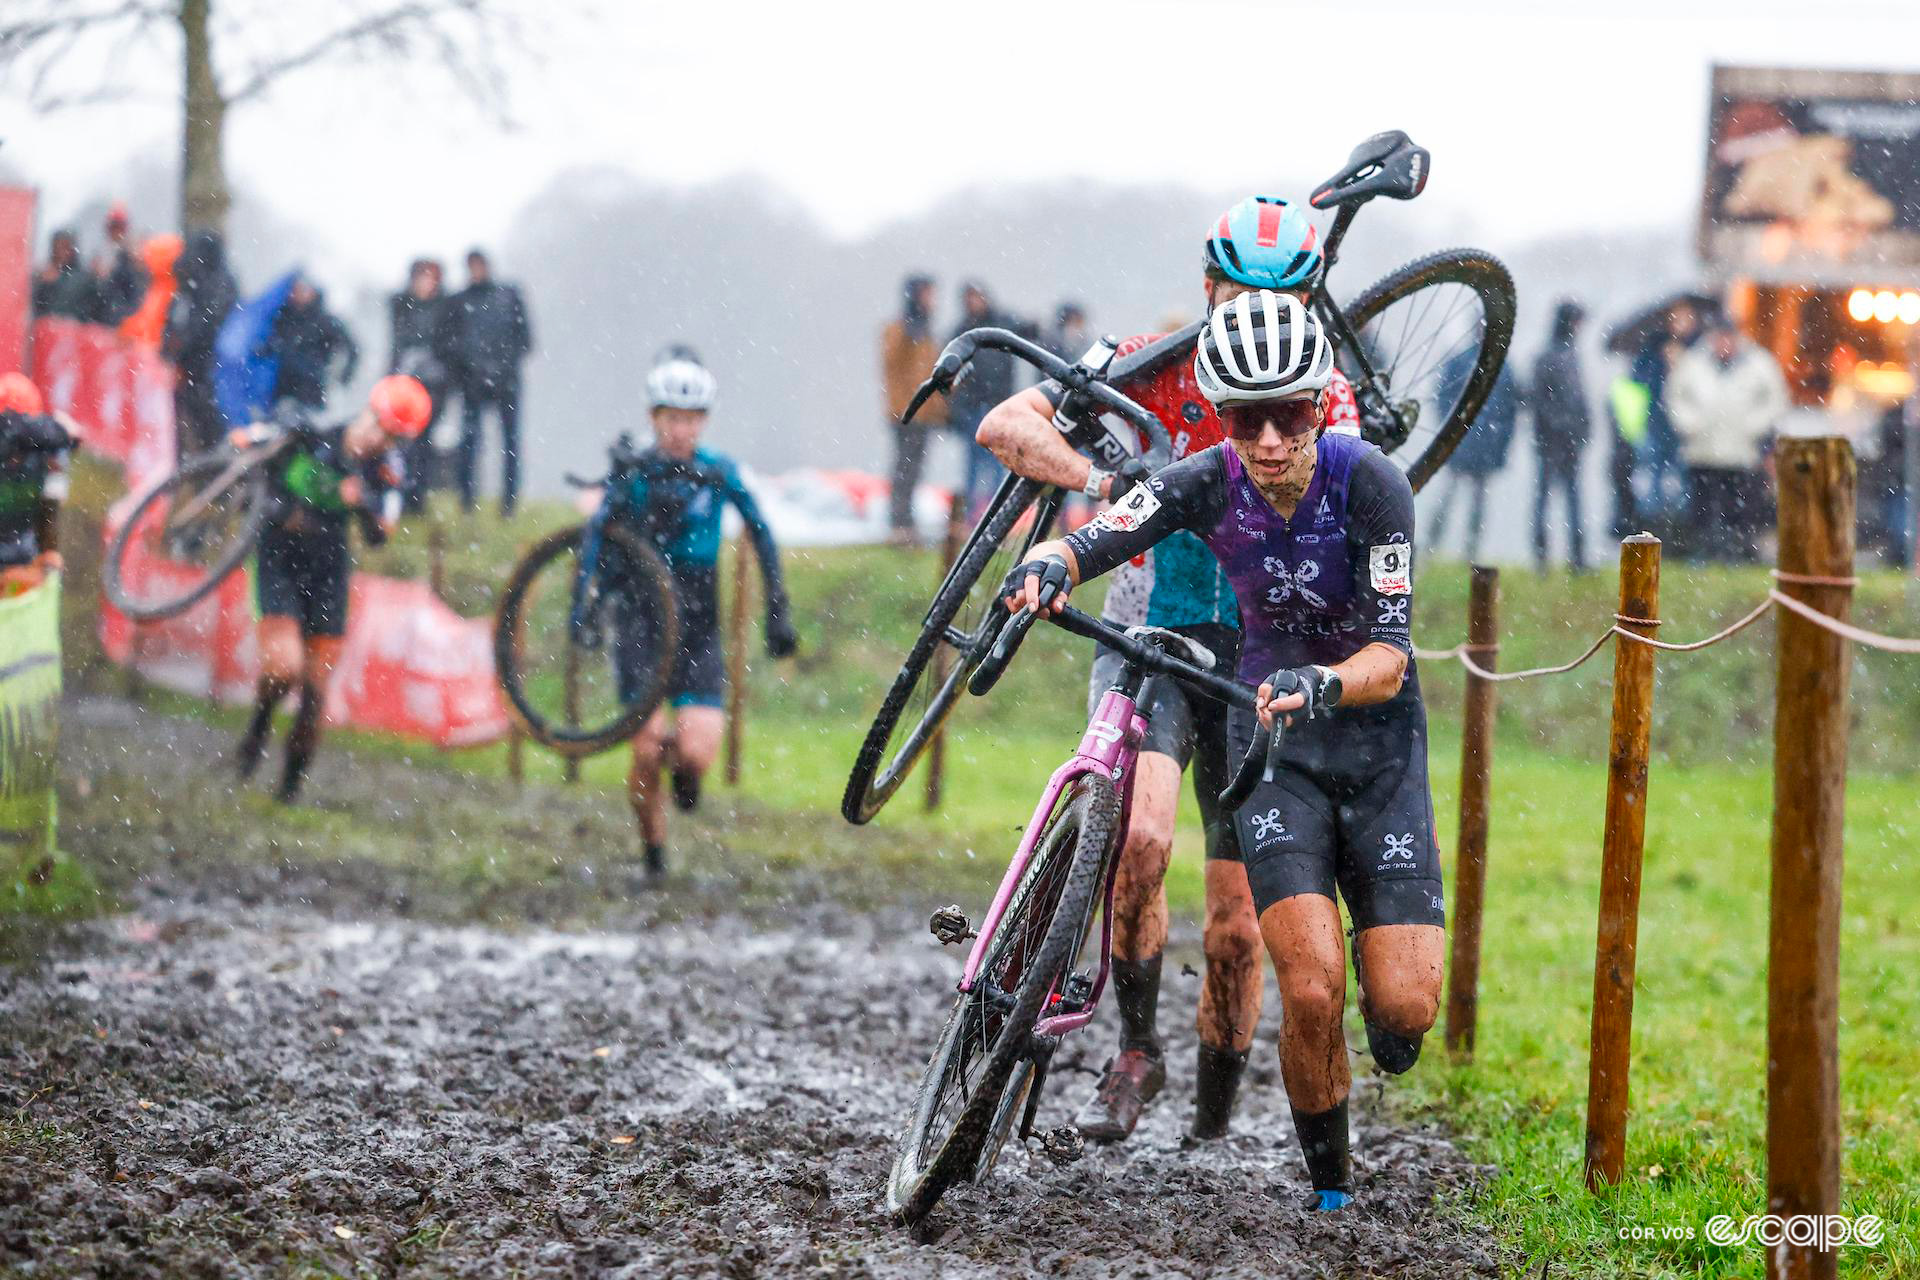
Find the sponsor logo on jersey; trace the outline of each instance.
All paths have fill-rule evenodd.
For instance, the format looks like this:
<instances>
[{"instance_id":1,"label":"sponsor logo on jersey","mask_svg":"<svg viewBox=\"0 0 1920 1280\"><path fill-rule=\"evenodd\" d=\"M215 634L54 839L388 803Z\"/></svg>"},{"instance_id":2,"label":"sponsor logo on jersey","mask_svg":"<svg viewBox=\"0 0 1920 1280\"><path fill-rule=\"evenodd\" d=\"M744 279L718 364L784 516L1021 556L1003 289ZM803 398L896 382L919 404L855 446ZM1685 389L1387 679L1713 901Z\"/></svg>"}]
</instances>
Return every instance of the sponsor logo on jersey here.
<instances>
[{"instance_id":1,"label":"sponsor logo on jersey","mask_svg":"<svg viewBox=\"0 0 1920 1280\"><path fill-rule=\"evenodd\" d=\"M1409 595L1411 591L1411 546L1403 541L1386 543L1369 547L1369 580L1374 591L1383 595Z\"/></svg>"},{"instance_id":2,"label":"sponsor logo on jersey","mask_svg":"<svg viewBox=\"0 0 1920 1280\"><path fill-rule=\"evenodd\" d=\"M1183 419L1190 424L1198 424L1205 418L1205 410L1197 403L1188 399L1181 406L1180 412Z\"/></svg>"},{"instance_id":3,"label":"sponsor logo on jersey","mask_svg":"<svg viewBox=\"0 0 1920 1280\"><path fill-rule=\"evenodd\" d=\"M1317 508L1315 520L1315 525L1327 525L1333 523L1335 518L1330 505L1330 497L1324 494Z\"/></svg>"}]
</instances>

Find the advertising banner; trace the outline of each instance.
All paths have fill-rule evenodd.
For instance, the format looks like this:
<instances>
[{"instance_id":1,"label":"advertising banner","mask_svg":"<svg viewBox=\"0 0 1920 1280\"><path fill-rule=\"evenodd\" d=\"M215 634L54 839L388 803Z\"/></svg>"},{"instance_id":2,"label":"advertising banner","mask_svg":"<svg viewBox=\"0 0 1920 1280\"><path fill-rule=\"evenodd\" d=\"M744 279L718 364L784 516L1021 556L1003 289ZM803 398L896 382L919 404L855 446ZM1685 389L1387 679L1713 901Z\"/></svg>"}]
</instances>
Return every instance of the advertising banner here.
<instances>
[{"instance_id":1,"label":"advertising banner","mask_svg":"<svg viewBox=\"0 0 1920 1280\"><path fill-rule=\"evenodd\" d=\"M1713 71L1705 180L1698 237L1699 254L1712 267L1765 282L1822 285L1897 283L1920 278L1920 75L1721 66Z\"/></svg>"}]
</instances>

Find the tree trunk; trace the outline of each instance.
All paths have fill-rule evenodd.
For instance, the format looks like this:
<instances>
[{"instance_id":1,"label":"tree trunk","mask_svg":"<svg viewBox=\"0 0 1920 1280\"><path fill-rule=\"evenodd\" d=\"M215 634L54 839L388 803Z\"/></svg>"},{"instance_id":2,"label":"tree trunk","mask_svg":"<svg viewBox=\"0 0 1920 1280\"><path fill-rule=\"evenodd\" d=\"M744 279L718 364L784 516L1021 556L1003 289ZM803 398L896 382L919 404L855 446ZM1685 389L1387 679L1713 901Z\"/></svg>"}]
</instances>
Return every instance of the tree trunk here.
<instances>
[{"instance_id":1,"label":"tree trunk","mask_svg":"<svg viewBox=\"0 0 1920 1280\"><path fill-rule=\"evenodd\" d=\"M223 160L224 117L227 105L220 92L213 66L209 20L213 0L183 0L179 11L184 53L184 115L182 135L181 218L183 231L207 229L224 233L230 198Z\"/></svg>"}]
</instances>

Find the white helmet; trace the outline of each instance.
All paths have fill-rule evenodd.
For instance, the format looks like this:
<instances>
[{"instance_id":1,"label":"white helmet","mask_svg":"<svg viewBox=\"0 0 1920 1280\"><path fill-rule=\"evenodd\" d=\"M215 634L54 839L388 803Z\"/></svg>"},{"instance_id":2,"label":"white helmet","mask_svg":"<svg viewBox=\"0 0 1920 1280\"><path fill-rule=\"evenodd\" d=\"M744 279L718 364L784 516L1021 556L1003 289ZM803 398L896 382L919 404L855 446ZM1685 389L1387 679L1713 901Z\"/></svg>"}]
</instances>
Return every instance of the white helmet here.
<instances>
[{"instance_id":1,"label":"white helmet","mask_svg":"<svg viewBox=\"0 0 1920 1280\"><path fill-rule=\"evenodd\" d=\"M647 377L646 386L651 408L666 408L704 412L710 409L717 391L717 384L713 374L696 362L688 359L677 358L668 360L656 366Z\"/></svg>"},{"instance_id":2,"label":"white helmet","mask_svg":"<svg viewBox=\"0 0 1920 1280\"><path fill-rule=\"evenodd\" d=\"M1243 293L1214 309L1198 341L1194 369L1202 395L1215 406L1301 398L1315 396L1330 383L1334 365L1332 348L1319 322L1294 295L1265 290Z\"/></svg>"}]
</instances>

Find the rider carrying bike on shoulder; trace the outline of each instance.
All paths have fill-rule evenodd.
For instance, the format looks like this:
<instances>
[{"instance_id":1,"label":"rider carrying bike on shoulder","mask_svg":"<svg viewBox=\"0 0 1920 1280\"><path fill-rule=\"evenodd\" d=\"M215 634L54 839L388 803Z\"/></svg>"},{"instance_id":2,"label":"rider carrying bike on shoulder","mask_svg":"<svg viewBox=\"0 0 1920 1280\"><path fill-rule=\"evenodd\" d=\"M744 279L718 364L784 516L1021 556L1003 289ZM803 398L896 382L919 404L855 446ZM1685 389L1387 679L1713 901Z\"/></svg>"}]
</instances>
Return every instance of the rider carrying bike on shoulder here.
<instances>
[{"instance_id":1,"label":"rider carrying bike on shoulder","mask_svg":"<svg viewBox=\"0 0 1920 1280\"><path fill-rule=\"evenodd\" d=\"M1140 694L1152 723L1137 766L1128 836L1117 873L1112 963L1122 1042L1077 1125L1086 1136L1103 1141L1124 1140L1167 1074L1155 1022L1167 918L1164 879L1172 846L1181 772L1190 764L1206 834L1205 972L1198 1012L1199 1045L1193 1137L1223 1138L1261 1008L1260 935L1246 876L1231 838L1223 839L1216 801L1228 778L1224 709L1173 680L1155 676ZM1102 616L1112 624L1161 626L1197 639L1230 667L1239 649L1239 613L1232 586L1199 538L1183 532L1115 569ZM1322 266L1316 231L1298 206L1277 198L1254 196L1235 203L1211 227L1203 252L1203 287L1209 313L1250 289L1290 291L1303 300ZM982 422L977 438L1017 474L1100 498L1119 499L1146 470L1136 461L1132 475L1110 475L1090 463L1065 437L1064 389L1050 381L1005 400ZM1201 322L1173 333L1130 338L1119 345L1106 381L1163 420L1179 459L1221 443L1219 419L1196 379L1193 359ZM1358 434L1358 417L1351 388L1335 369L1323 394L1330 431ZM1119 655L1103 648L1093 663L1088 696L1096 704L1120 668Z\"/></svg>"},{"instance_id":2,"label":"rider carrying bike on shoulder","mask_svg":"<svg viewBox=\"0 0 1920 1280\"><path fill-rule=\"evenodd\" d=\"M723 732L726 673L720 637L717 578L724 505L731 503L743 519L761 568L767 601L765 631L768 653L777 658L789 657L798 648L773 535L732 460L699 445L717 389L715 377L683 348L673 348L646 378L656 444L639 455L627 476L632 487L628 507L642 523L638 535L650 539L672 570L679 617L679 644L667 689L668 701L635 735L628 791L644 843L647 874L656 879L665 871L666 812L660 783L663 767L670 771L675 805L685 812L697 807L702 779L716 757ZM642 646L621 643L615 649L622 700L634 700L651 674Z\"/></svg>"},{"instance_id":3,"label":"rider carrying bike on shoulder","mask_svg":"<svg viewBox=\"0 0 1920 1280\"><path fill-rule=\"evenodd\" d=\"M1097 577L1184 530L1199 536L1234 586L1245 634L1239 676L1260 686L1260 723L1289 723L1275 780L1260 783L1233 821L1260 926L1282 993L1281 1067L1314 1191L1309 1208L1343 1208L1351 1193L1347 1098L1350 1082L1341 1023L1346 973L1336 888L1352 918L1363 1016L1375 1062L1393 1074L1411 1068L1439 1004L1444 913L1426 762L1425 715L1409 641L1414 543L1413 496L1407 477L1372 444L1325 432L1325 390L1332 376L1333 351L1318 323L1294 296L1261 290L1216 307L1201 335L1194 368L1198 385L1219 413L1228 440L1165 468L1100 518L1065 538L1041 544L1007 578L1008 606L1058 609L1073 584ZM1230 715L1231 748L1237 759L1254 737L1251 715Z\"/></svg>"},{"instance_id":4,"label":"rider carrying bike on shoulder","mask_svg":"<svg viewBox=\"0 0 1920 1280\"><path fill-rule=\"evenodd\" d=\"M235 449L247 449L290 433L293 442L269 464L273 500L257 548L256 585L260 672L253 715L235 756L239 776L250 777L263 757L275 709L289 692L300 689L300 706L286 741L283 775L276 794L283 803L295 800L320 738L326 690L345 635L352 565L347 526L357 522L368 545L382 545L398 521L402 466L397 448L422 433L431 416L431 396L415 378L394 374L376 382L365 408L346 422L327 428L313 426L294 406L283 421L237 429L229 435Z\"/></svg>"}]
</instances>

